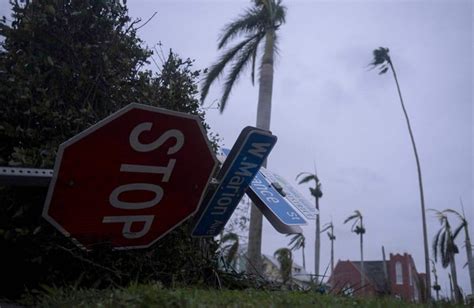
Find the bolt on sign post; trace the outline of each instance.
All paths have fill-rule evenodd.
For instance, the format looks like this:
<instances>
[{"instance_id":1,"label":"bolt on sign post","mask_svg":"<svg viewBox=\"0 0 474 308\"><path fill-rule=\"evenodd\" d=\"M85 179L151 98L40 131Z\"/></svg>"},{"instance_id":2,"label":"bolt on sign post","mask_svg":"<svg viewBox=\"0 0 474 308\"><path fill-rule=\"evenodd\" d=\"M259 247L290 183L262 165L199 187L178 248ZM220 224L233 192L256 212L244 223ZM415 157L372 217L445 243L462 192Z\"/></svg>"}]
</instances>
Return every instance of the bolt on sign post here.
<instances>
[{"instance_id":1,"label":"bolt on sign post","mask_svg":"<svg viewBox=\"0 0 474 308\"><path fill-rule=\"evenodd\" d=\"M82 248L91 249L97 245L106 244L118 249L143 248L148 247L194 214L197 210L206 191L217 162L198 116L191 115L139 104L131 104L60 145L56 159L54 171L43 212L43 217L64 234L70 237Z\"/></svg>"}]
</instances>

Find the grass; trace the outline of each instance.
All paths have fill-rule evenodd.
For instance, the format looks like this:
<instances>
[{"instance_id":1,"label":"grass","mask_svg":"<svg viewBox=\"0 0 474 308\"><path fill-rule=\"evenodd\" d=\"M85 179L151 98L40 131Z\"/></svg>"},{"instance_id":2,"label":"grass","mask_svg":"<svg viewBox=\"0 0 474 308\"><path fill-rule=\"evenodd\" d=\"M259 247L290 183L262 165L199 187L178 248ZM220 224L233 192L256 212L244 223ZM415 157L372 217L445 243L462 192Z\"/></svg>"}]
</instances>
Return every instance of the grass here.
<instances>
[{"instance_id":1,"label":"grass","mask_svg":"<svg viewBox=\"0 0 474 308\"><path fill-rule=\"evenodd\" d=\"M298 291L276 291L246 290L241 291L235 290L212 290L190 288L170 289L163 288L158 283L148 285L135 285L125 288L104 290L86 289L63 289L45 288L37 300L34 306L47 307L257 307L261 308L266 307L367 307L399 307L408 308L425 306L418 304L411 304L389 298L358 299ZM455 307L450 304L436 307Z\"/></svg>"}]
</instances>

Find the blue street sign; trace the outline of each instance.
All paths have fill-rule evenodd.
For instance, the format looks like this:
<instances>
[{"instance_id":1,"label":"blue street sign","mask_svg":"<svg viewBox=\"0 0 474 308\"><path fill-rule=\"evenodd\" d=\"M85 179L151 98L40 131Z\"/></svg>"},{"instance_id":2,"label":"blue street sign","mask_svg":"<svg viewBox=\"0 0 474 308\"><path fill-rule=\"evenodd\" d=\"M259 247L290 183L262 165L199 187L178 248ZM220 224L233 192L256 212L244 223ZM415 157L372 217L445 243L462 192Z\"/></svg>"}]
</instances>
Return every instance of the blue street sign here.
<instances>
[{"instance_id":1,"label":"blue street sign","mask_svg":"<svg viewBox=\"0 0 474 308\"><path fill-rule=\"evenodd\" d=\"M265 177L260 170L253 180L247 193L254 203L263 203L262 205L266 206L282 223L289 226L294 225L306 225L306 220L295 210L290 202L278 192L269 180Z\"/></svg>"},{"instance_id":2,"label":"blue street sign","mask_svg":"<svg viewBox=\"0 0 474 308\"><path fill-rule=\"evenodd\" d=\"M277 138L269 132L252 127L248 127L243 130L236 143L230 152L217 178L220 183L216 190L208 202L201 214L192 232L192 236L210 237L218 235L228 221L242 197L276 142Z\"/></svg>"},{"instance_id":3,"label":"blue street sign","mask_svg":"<svg viewBox=\"0 0 474 308\"><path fill-rule=\"evenodd\" d=\"M306 225L307 221L301 216L299 212L295 210L293 204L288 197L287 187L285 186L284 192L287 193L285 197L278 191L272 183L277 182L280 184L281 178L279 182L274 178L270 177L270 172L262 166L255 177L252 181L250 186L246 193L252 200L275 228L282 233L296 233L290 228L285 228L285 226L293 226ZM221 150L224 157L230 154L230 150L225 148Z\"/></svg>"},{"instance_id":4,"label":"blue street sign","mask_svg":"<svg viewBox=\"0 0 474 308\"><path fill-rule=\"evenodd\" d=\"M293 198L290 199L291 193L288 187L291 187L281 178L277 179L272 173L263 167L262 166L250 185L250 189L247 190L247 194L257 206L276 230L281 233L295 233L302 232L294 228L288 228L288 226L295 226L306 225L307 222L294 207ZM281 185L285 184L284 189L285 196L282 195L275 187L272 183L276 183ZM224 148L222 151L222 156L217 155L220 159L225 160L225 157L230 154L230 150Z\"/></svg>"},{"instance_id":5,"label":"blue street sign","mask_svg":"<svg viewBox=\"0 0 474 308\"><path fill-rule=\"evenodd\" d=\"M306 199L294 186L289 184L284 178L262 167L259 172L261 172L267 180L271 183L277 183L281 188L285 194L285 199L295 208L301 213L305 216L305 219L313 220L317 217L318 212L313 204Z\"/></svg>"}]
</instances>

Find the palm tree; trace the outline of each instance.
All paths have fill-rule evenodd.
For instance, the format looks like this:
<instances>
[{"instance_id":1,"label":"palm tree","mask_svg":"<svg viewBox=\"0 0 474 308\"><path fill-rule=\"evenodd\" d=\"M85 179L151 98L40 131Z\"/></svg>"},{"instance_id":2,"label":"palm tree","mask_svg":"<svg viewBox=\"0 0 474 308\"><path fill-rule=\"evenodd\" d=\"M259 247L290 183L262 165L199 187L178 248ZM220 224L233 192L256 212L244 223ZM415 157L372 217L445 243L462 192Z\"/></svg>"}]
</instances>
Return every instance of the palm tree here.
<instances>
[{"instance_id":1,"label":"palm tree","mask_svg":"<svg viewBox=\"0 0 474 308\"><path fill-rule=\"evenodd\" d=\"M314 174L307 172L303 172L298 174L295 180L301 179L297 184L302 184L307 183L314 180L315 186L309 188L311 194L315 199L316 214L316 218L315 245L315 278L317 282L319 278L320 251L320 225L319 204L319 200L323 195L321 188L321 184L315 170Z\"/></svg>"},{"instance_id":2,"label":"palm tree","mask_svg":"<svg viewBox=\"0 0 474 308\"><path fill-rule=\"evenodd\" d=\"M234 265L235 263L238 252L239 246L239 238L237 234L232 232L229 232L222 236L220 243L222 245L221 247L226 263L230 265Z\"/></svg>"},{"instance_id":3,"label":"palm tree","mask_svg":"<svg viewBox=\"0 0 474 308\"><path fill-rule=\"evenodd\" d=\"M299 233L292 235L292 237L288 245L289 245L291 250L293 251L297 249L302 249L302 256L303 264L303 268L306 269L305 262L305 250L304 252L305 246L305 236L302 234L304 233ZM289 234L286 236L290 236L290 234Z\"/></svg>"},{"instance_id":4,"label":"palm tree","mask_svg":"<svg viewBox=\"0 0 474 308\"><path fill-rule=\"evenodd\" d=\"M457 279L457 275L455 259L455 254L459 253L459 250L457 246L454 241L455 237L453 233L447 216L445 212L433 210L438 218L441 225L441 227L435 236L432 246L435 261L437 262L439 252L440 260L444 269L450 266L455 298L456 303L461 303L462 297L458 284Z\"/></svg>"},{"instance_id":5,"label":"palm tree","mask_svg":"<svg viewBox=\"0 0 474 308\"><path fill-rule=\"evenodd\" d=\"M467 257L467 263L469 271L470 280L471 288L471 293L474 294L474 259L472 254L472 250L473 251L468 228L468 221L465 215L463 205L461 199L462 215L458 212L452 209L448 209L442 212L455 214L460 221L460 224L453 233L455 239L459 233L464 229L465 237L465 245Z\"/></svg>"},{"instance_id":6,"label":"palm tree","mask_svg":"<svg viewBox=\"0 0 474 308\"><path fill-rule=\"evenodd\" d=\"M291 279L292 265L293 265L292 254L291 250L287 248L278 248L274 253L274 258L275 256L280 264L280 273L282 278L283 284L287 284L290 280Z\"/></svg>"},{"instance_id":7,"label":"palm tree","mask_svg":"<svg viewBox=\"0 0 474 308\"><path fill-rule=\"evenodd\" d=\"M425 284L426 288L426 298L429 302L431 299L431 286L430 267L430 263L427 229L425 211L425 206L423 189L421 168L413 133L407 112L405 107L400 88L396 72L394 68L392 60L389 54L389 49L381 47L373 51L374 60L370 64L373 68L378 67L379 69L379 74L385 74L390 68L393 74L397 89L402 109L404 114L408 129L414 153L417 167L419 187L421 205L423 238L425 259L425 267L426 279Z\"/></svg>"},{"instance_id":8,"label":"palm tree","mask_svg":"<svg viewBox=\"0 0 474 308\"><path fill-rule=\"evenodd\" d=\"M220 101L220 112L224 110L233 85L244 70L246 66L251 65L251 79L254 83L255 67L259 45L263 44L263 55L261 59L259 73L260 71L259 91L257 111L257 127L262 129L269 130L270 126L273 79L273 72L274 56L277 50L277 29L285 22L286 8L282 5L281 0L254 0L254 5L233 21L225 26L218 43L218 49L225 48L230 41L238 36L243 36L243 40L225 51L215 64L211 66L205 77L201 92L201 103L205 100L211 85L223 72L226 67L231 66L230 71L225 80L223 94ZM251 265L246 268L253 268L260 273L262 268L261 257L262 215L256 207L252 205L250 219L248 253L248 259Z\"/></svg>"},{"instance_id":9,"label":"palm tree","mask_svg":"<svg viewBox=\"0 0 474 308\"><path fill-rule=\"evenodd\" d=\"M334 234L334 227L332 221L331 222L324 225L322 231L321 229L321 233L325 232L326 230L330 241L331 241L331 274L333 273L334 269L334 242L336 238L336 237Z\"/></svg>"},{"instance_id":10,"label":"palm tree","mask_svg":"<svg viewBox=\"0 0 474 308\"><path fill-rule=\"evenodd\" d=\"M355 233L360 236L360 245L361 265L361 289L362 291L365 286L365 272L364 268L363 247L363 235L366 231L363 224L363 217L360 211L355 209L354 214L345 219L344 224L352 220L353 222L351 229L351 231Z\"/></svg>"}]
</instances>

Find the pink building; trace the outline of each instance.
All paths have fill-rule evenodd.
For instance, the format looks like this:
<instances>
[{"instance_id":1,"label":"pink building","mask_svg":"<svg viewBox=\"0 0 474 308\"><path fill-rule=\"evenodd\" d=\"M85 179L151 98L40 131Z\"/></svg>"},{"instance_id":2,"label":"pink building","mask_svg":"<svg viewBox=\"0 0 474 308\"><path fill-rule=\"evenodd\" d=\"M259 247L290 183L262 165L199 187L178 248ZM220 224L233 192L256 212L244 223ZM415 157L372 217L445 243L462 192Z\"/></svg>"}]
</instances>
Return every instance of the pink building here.
<instances>
[{"instance_id":1,"label":"pink building","mask_svg":"<svg viewBox=\"0 0 474 308\"><path fill-rule=\"evenodd\" d=\"M388 295L400 298L407 301L418 302L422 300L424 281L424 274L419 274L416 269L414 262L410 254L406 253L402 255L398 254L390 254L389 260L371 261L364 261L365 286L361 286L361 272L360 261L343 261L339 260L331 276L328 281L334 294L343 294L359 296L375 296Z\"/></svg>"}]
</instances>

